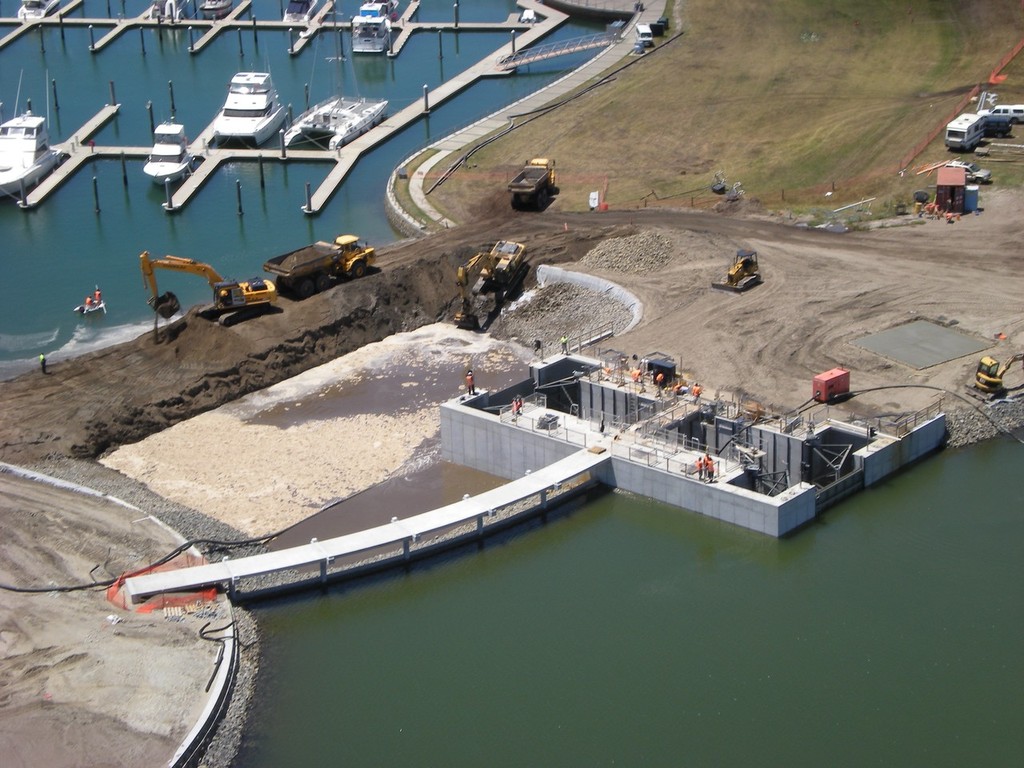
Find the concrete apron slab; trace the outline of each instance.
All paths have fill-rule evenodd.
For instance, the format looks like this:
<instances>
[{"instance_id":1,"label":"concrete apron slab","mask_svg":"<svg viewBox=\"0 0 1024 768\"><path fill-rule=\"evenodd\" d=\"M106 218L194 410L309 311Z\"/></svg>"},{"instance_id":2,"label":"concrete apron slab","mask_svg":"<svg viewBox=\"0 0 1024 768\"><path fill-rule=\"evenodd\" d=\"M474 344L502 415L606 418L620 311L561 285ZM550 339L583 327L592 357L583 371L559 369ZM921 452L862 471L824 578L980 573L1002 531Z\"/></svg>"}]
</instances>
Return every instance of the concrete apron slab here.
<instances>
[{"instance_id":1,"label":"concrete apron slab","mask_svg":"<svg viewBox=\"0 0 1024 768\"><path fill-rule=\"evenodd\" d=\"M991 344L959 331L924 320L918 320L886 331L857 339L854 344L887 358L902 362L917 369L922 369L978 352Z\"/></svg>"}]
</instances>

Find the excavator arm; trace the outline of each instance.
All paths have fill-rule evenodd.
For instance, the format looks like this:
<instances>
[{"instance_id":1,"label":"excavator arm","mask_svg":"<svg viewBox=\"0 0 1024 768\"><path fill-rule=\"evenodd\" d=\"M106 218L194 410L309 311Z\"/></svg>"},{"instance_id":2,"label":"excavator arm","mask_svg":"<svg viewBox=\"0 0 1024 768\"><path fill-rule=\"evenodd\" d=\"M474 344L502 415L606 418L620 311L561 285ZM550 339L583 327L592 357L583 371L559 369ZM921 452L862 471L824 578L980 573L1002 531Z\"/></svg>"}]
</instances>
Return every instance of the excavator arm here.
<instances>
[{"instance_id":1,"label":"excavator arm","mask_svg":"<svg viewBox=\"0 0 1024 768\"><path fill-rule=\"evenodd\" d=\"M167 320L180 310L180 303L175 294L169 291L161 295L158 288L154 270L154 267L162 267L165 260L151 260L148 251L144 251L140 256L140 265L145 285L149 288L151 296L147 301L157 314Z\"/></svg>"},{"instance_id":2,"label":"excavator arm","mask_svg":"<svg viewBox=\"0 0 1024 768\"><path fill-rule=\"evenodd\" d=\"M160 316L168 319L180 309L180 302L172 292L159 295L154 269L162 269L200 275L206 279L214 294L214 312L221 313L252 307L264 308L277 301L276 287L271 281L260 278L254 278L247 281L225 280L211 265L191 259L169 255L159 259L151 259L147 250L140 255L140 264L144 280L152 295L148 302Z\"/></svg>"},{"instance_id":3,"label":"excavator arm","mask_svg":"<svg viewBox=\"0 0 1024 768\"><path fill-rule=\"evenodd\" d=\"M1002 379L1003 377L1009 370L1014 363L1024 360L1024 353L1017 353L1012 357L1000 366L997 375L999 379Z\"/></svg>"}]
</instances>

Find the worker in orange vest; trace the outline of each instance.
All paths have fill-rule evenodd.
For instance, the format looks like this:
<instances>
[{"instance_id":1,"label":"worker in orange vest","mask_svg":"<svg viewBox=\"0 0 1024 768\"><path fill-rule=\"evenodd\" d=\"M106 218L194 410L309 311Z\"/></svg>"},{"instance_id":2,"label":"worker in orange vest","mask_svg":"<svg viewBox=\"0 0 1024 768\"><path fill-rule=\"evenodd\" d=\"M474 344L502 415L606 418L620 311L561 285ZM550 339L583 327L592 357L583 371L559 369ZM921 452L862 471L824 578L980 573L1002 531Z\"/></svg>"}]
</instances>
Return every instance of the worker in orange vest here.
<instances>
[{"instance_id":1,"label":"worker in orange vest","mask_svg":"<svg viewBox=\"0 0 1024 768\"><path fill-rule=\"evenodd\" d=\"M475 385L473 372L472 369L468 370L465 378L467 394L470 395L475 395Z\"/></svg>"},{"instance_id":2,"label":"worker in orange vest","mask_svg":"<svg viewBox=\"0 0 1024 768\"><path fill-rule=\"evenodd\" d=\"M698 456L695 464L698 472L698 476L700 480L703 480L705 476L705 464L703 456Z\"/></svg>"},{"instance_id":3,"label":"worker in orange vest","mask_svg":"<svg viewBox=\"0 0 1024 768\"><path fill-rule=\"evenodd\" d=\"M706 477L708 483L714 482L714 478L715 470L713 461L707 452L704 459Z\"/></svg>"}]
</instances>

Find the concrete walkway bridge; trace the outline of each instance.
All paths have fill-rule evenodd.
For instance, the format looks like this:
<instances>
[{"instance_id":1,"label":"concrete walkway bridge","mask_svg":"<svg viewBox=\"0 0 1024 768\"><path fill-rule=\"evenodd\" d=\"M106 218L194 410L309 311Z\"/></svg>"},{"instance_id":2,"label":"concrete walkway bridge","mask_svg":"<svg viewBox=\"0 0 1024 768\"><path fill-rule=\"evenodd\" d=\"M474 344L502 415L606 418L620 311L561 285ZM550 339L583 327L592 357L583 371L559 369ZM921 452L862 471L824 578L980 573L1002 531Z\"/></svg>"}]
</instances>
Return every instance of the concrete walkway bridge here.
<instances>
[{"instance_id":1,"label":"concrete walkway bridge","mask_svg":"<svg viewBox=\"0 0 1024 768\"><path fill-rule=\"evenodd\" d=\"M259 586L261 577L288 571L319 569L305 578L298 578L299 583L325 584L332 580L395 564L408 563L489 535L531 516L545 514L549 508L596 486L598 469L611 459L607 448L595 446L587 450L579 450L563 459L489 491L428 512L403 519L394 516L390 523L365 530L278 551L175 570L154 572L125 579L124 590L130 601L136 604L158 594L194 591L203 587L226 585L231 599L236 601L246 590L247 582Z\"/></svg>"},{"instance_id":2,"label":"concrete walkway bridge","mask_svg":"<svg viewBox=\"0 0 1024 768\"><path fill-rule=\"evenodd\" d=\"M545 44L518 51L499 59L496 65L499 69L511 71L528 64L582 51L606 47L619 41L622 37L618 31L580 37L568 40Z\"/></svg>"}]
</instances>

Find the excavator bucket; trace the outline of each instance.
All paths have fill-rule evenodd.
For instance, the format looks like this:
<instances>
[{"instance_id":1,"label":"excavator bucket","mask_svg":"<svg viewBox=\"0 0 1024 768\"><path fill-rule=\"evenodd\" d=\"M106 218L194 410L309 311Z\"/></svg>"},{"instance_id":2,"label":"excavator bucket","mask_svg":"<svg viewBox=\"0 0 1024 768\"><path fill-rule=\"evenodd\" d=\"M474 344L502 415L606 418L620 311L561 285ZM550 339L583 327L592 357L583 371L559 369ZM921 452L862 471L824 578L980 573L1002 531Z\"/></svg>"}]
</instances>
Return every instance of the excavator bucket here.
<instances>
[{"instance_id":1,"label":"excavator bucket","mask_svg":"<svg viewBox=\"0 0 1024 768\"><path fill-rule=\"evenodd\" d=\"M180 310L180 303L176 296L173 292L168 291L158 296L150 298L148 302L157 314L164 319L169 319Z\"/></svg>"}]
</instances>

